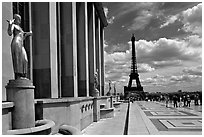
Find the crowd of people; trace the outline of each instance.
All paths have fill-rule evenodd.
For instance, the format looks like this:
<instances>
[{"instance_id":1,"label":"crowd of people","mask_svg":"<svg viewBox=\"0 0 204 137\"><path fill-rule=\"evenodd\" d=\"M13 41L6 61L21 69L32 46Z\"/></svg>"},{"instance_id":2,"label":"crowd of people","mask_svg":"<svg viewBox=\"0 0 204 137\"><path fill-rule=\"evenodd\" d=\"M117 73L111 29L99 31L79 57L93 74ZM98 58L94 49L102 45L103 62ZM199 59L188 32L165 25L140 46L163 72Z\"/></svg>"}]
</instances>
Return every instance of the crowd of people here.
<instances>
[{"instance_id":1,"label":"crowd of people","mask_svg":"<svg viewBox=\"0 0 204 137\"><path fill-rule=\"evenodd\" d=\"M146 94L145 102L146 101L154 101L161 102L159 101L165 102L167 108L168 107L171 105L174 105L172 106L176 108L179 107L191 107L192 104L196 105L194 106L202 105L202 92L198 92L199 91L195 92L180 92L164 93L154 93Z\"/></svg>"},{"instance_id":2,"label":"crowd of people","mask_svg":"<svg viewBox=\"0 0 204 137\"><path fill-rule=\"evenodd\" d=\"M175 108L180 107L190 107L191 103L192 97L189 97L191 96L187 94L187 95L180 96L178 95L174 95L171 97L170 98L167 94L164 98L166 105L166 107L169 107L169 104L173 102L173 105ZM195 94L193 98L194 102L194 104L195 106L200 105L202 105L202 95L196 94ZM199 102L200 99L200 104Z\"/></svg>"}]
</instances>

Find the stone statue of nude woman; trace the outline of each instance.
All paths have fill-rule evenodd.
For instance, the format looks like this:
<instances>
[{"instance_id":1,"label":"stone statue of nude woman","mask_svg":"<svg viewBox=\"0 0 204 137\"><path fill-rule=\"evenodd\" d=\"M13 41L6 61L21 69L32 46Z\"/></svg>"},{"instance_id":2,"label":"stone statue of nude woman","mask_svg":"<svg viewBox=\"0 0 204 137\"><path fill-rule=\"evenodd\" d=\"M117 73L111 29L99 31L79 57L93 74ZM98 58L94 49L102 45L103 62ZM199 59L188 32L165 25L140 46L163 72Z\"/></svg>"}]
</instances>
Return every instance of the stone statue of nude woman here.
<instances>
[{"instance_id":1,"label":"stone statue of nude woman","mask_svg":"<svg viewBox=\"0 0 204 137\"><path fill-rule=\"evenodd\" d=\"M15 14L14 17L15 18L11 20L7 20L8 24L8 29L7 31L9 36L11 36L13 33L13 38L11 44L11 50L12 56L13 66L15 77L15 79L24 78L26 78L26 75L28 71L28 61L26 52L24 46L23 42L26 37L32 35L32 31L28 32L24 32L20 26L21 20L21 16L17 14Z\"/></svg>"}]
</instances>

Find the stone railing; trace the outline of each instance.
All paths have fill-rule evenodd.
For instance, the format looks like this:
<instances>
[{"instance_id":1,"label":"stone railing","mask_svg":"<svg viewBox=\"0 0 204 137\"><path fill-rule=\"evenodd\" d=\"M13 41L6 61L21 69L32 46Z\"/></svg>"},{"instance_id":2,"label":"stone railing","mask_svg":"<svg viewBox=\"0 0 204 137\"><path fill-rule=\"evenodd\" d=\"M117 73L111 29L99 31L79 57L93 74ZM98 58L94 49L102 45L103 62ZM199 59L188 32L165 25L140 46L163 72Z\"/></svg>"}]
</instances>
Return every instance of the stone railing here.
<instances>
[{"instance_id":1,"label":"stone railing","mask_svg":"<svg viewBox=\"0 0 204 137\"><path fill-rule=\"evenodd\" d=\"M75 98L70 97L70 98L50 99L37 99L35 100L36 104L35 107L36 113L36 118L50 119L54 121L56 125L55 126L53 130L53 132L58 132L59 127L62 125L69 125L74 127L80 130L84 129L86 127L93 122L93 97L81 97Z\"/></svg>"},{"instance_id":2,"label":"stone railing","mask_svg":"<svg viewBox=\"0 0 204 137\"><path fill-rule=\"evenodd\" d=\"M52 134L54 134L58 133L60 128L62 125L66 125L74 128L80 131L89 126L92 122L96 122L103 118L103 114L107 112L109 113L111 109L112 117L114 112L113 105L113 100L111 96L100 96L98 97L76 97L78 98L70 97L66 98L44 99L36 99L34 100L35 104L35 121L39 120L48 119L52 120L55 124L55 125L52 129ZM12 129L12 108L16 105L12 102L3 102L2 105L2 123L3 125L2 130L3 134L8 131ZM103 110L100 109L100 105L105 105ZM102 116L100 113L103 113Z\"/></svg>"},{"instance_id":3,"label":"stone railing","mask_svg":"<svg viewBox=\"0 0 204 137\"><path fill-rule=\"evenodd\" d=\"M2 134L6 134L7 130L11 130L12 128L12 108L14 107L14 103L12 102L2 102Z\"/></svg>"}]
</instances>

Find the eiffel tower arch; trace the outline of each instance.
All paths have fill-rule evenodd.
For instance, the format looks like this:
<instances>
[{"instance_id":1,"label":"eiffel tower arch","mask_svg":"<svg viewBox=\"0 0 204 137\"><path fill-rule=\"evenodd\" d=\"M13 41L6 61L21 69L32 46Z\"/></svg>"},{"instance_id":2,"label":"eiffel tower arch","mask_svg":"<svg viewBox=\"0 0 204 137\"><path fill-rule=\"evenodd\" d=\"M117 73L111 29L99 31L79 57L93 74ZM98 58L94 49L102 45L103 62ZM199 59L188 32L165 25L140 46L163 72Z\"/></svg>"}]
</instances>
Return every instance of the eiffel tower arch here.
<instances>
[{"instance_id":1,"label":"eiffel tower arch","mask_svg":"<svg viewBox=\"0 0 204 137\"><path fill-rule=\"evenodd\" d=\"M128 86L124 86L124 92L125 98L129 98L131 96L138 98L140 100L144 100L145 96L145 94L143 90L143 88L140 82L139 75L137 69L137 62L136 58L135 45L135 40L134 33L131 39L132 45L132 51L131 66L131 72L129 76L129 81ZM132 87L132 83L134 79L136 82L136 87Z\"/></svg>"}]
</instances>

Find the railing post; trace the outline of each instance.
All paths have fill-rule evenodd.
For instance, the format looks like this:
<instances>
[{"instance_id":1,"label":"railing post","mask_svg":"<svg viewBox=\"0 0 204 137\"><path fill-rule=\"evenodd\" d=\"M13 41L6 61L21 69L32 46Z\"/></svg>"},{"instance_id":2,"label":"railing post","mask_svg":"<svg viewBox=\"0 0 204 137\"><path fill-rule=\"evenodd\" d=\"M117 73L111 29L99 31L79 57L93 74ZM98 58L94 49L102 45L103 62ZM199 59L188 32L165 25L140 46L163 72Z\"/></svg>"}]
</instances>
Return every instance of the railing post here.
<instances>
[{"instance_id":1,"label":"railing post","mask_svg":"<svg viewBox=\"0 0 204 137\"><path fill-rule=\"evenodd\" d=\"M93 121L96 122L100 120L100 107L99 98L97 97L95 97L93 101Z\"/></svg>"}]
</instances>

